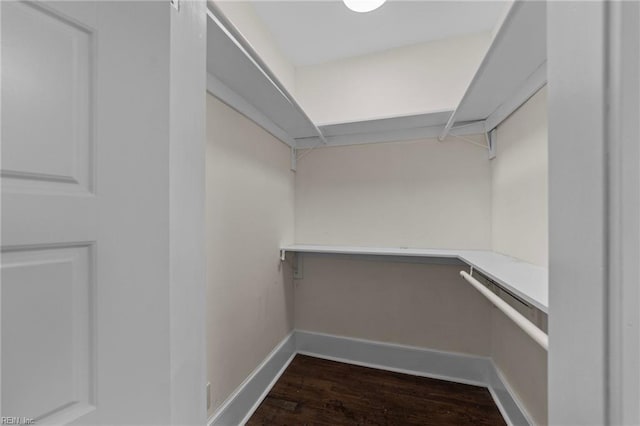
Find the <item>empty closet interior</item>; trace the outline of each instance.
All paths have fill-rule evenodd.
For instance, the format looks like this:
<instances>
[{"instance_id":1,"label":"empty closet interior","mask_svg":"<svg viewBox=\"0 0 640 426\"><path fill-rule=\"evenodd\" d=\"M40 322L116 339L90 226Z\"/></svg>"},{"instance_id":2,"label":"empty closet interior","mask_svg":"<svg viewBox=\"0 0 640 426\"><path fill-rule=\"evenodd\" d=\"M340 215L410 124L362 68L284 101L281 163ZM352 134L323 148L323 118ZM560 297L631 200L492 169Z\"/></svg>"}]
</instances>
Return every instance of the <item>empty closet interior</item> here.
<instances>
[{"instance_id":1,"label":"empty closet interior","mask_svg":"<svg viewBox=\"0 0 640 426\"><path fill-rule=\"evenodd\" d=\"M371 13L353 13L341 2L209 2L207 22L207 323L208 413L213 424L237 424L247 419L293 354L300 353L487 387L508 423L547 424L548 216L546 50L546 11L544 2L389 2Z\"/></svg>"}]
</instances>

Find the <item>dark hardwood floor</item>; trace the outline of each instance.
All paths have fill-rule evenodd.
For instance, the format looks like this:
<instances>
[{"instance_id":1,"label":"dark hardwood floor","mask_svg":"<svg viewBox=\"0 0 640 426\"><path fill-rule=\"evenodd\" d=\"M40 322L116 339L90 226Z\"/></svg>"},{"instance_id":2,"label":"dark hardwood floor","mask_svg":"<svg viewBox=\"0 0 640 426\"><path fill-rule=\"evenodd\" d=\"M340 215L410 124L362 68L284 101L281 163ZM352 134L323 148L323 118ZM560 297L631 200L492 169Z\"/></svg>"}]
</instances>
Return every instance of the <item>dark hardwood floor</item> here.
<instances>
[{"instance_id":1,"label":"dark hardwood floor","mask_svg":"<svg viewBox=\"0 0 640 426\"><path fill-rule=\"evenodd\" d=\"M486 388L403 374L357 366L305 356L297 355L246 425L445 425L506 425L489 392Z\"/></svg>"}]
</instances>

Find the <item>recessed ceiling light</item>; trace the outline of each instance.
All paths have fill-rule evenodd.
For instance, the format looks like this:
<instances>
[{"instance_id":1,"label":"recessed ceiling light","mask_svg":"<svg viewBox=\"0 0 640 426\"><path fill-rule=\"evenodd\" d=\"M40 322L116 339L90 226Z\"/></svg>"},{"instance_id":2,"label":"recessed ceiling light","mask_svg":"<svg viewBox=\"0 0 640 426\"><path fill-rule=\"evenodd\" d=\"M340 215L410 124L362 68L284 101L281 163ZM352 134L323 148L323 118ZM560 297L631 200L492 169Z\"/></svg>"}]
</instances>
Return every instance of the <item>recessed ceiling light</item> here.
<instances>
[{"instance_id":1,"label":"recessed ceiling light","mask_svg":"<svg viewBox=\"0 0 640 426\"><path fill-rule=\"evenodd\" d=\"M386 0L343 0L344 4L351 10L357 12L363 13L364 12L369 12L374 10L378 8L384 4Z\"/></svg>"}]
</instances>

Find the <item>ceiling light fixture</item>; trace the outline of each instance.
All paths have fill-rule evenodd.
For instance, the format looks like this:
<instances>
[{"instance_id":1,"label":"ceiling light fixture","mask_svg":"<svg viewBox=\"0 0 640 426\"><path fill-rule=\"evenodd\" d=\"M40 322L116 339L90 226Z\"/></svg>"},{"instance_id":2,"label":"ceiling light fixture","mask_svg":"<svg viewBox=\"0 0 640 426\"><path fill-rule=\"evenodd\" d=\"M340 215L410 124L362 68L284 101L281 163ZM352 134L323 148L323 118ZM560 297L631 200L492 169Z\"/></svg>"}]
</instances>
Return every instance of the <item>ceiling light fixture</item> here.
<instances>
[{"instance_id":1,"label":"ceiling light fixture","mask_svg":"<svg viewBox=\"0 0 640 426\"><path fill-rule=\"evenodd\" d=\"M343 0L344 3L350 10L361 13L368 12L372 11L378 8L384 4L386 0Z\"/></svg>"}]
</instances>

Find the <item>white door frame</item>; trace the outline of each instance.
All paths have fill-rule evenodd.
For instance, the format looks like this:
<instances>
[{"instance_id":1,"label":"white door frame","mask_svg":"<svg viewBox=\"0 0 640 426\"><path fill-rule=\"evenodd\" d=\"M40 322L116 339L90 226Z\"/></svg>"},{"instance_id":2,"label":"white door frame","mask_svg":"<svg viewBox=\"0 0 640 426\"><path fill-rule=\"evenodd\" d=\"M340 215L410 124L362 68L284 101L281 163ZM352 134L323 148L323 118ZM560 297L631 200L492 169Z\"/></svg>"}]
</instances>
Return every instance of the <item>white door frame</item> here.
<instances>
[{"instance_id":1,"label":"white door frame","mask_svg":"<svg viewBox=\"0 0 640 426\"><path fill-rule=\"evenodd\" d=\"M206 29L207 25L206 0L175 1L179 6L177 10L172 7L170 26L170 112L169 175L170 203L169 208L170 300L171 412L170 421L172 425L203 425L207 422L206 359L206 315L205 311L206 289L206 115Z\"/></svg>"},{"instance_id":2,"label":"white door frame","mask_svg":"<svg viewBox=\"0 0 640 426\"><path fill-rule=\"evenodd\" d=\"M548 2L549 149L550 295L549 342L549 424L638 424L640 420L638 409L640 374L638 311L640 307L638 274L640 230L639 200L640 176L638 117L639 113L639 5L635 2Z\"/></svg>"}]
</instances>

